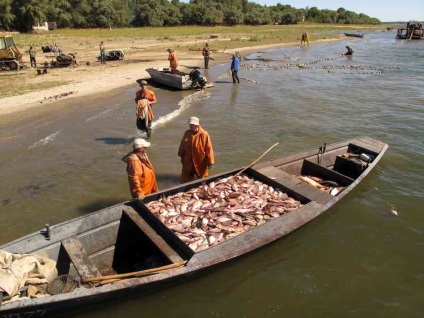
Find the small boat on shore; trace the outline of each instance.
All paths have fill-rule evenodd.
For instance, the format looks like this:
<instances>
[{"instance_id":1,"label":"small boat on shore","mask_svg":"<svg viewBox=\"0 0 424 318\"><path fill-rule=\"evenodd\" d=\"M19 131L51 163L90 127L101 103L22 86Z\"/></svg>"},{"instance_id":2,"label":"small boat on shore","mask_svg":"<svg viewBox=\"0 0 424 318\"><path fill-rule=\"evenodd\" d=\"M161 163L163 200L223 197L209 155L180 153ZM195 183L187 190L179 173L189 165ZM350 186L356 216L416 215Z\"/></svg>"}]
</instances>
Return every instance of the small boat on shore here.
<instances>
[{"instance_id":1,"label":"small boat on shore","mask_svg":"<svg viewBox=\"0 0 424 318\"><path fill-rule=\"evenodd\" d=\"M353 33L344 33L344 35L348 37L352 37L363 38L363 34Z\"/></svg>"},{"instance_id":2,"label":"small boat on shore","mask_svg":"<svg viewBox=\"0 0 424 318\"><path fill-rule=\"evenodd\" d=\"M16 254L40 255L56 262L56 271L64 288L49 288L53 281L44 290L54 290L55 294L37 298L24 298L10 302L5 298L0 308L0 317L42 317L74 310L86 305L105 303L109 300L142 291L148 293L155 287L177 279L183 284L184 278L255 250L292 232L325 212L354 189L372 170L389 147L386 143L365 136L347 141L328 145L286 157L282 157L244 167L170 188L148 196L141 201L135 200L125 202L55 225L0 246L0 251Z\"/></svg>"},{"instance_id":3,"label":"small boat on shore","mask_svg":"<svg viewBox=\"0 0 424 318\"><path fill-rule=\"evenodd\" d=\"M203 88L207 85L207 81L206 77L202 76L198 69L194 69L189 73L182 72L177 70L172 72L170 68L149 68L145 70L151 77L154 81L160 84L172 87L178 89L183 90L192 89Z\"/></svg>"},{"instance_id":4,"label":"small boat on shore","mask_svg":"<svg viewBox=\"0 0 424 318\"><path fill-rule=\"evenodd\" d=\"M210 34L210 38L218 38L220 34Z\"/></svg>"}]
</instances>

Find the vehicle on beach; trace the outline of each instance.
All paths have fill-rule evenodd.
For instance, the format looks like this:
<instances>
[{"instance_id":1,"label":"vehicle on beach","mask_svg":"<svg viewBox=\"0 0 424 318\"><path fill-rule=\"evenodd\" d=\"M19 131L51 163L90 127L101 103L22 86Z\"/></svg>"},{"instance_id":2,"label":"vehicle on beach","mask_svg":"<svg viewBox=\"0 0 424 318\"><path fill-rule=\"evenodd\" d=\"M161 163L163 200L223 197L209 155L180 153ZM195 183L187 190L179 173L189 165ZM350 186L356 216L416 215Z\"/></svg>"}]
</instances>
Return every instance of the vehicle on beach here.
<instances>
[{"instance_id":1,"label":"vehicle on beach","mask_svg":"<svg viewBox=\"0 0 424 318\"><path fill-rule=\"evenodd\" d=\"M363 34L353 33L344 33L344 35L348 37L352 37L363 38Z\"/></svg>"},{"instance_id":2,"label":"vehicle on beach","mask_svg":"<svg viewBox=\"0 0 424 318\"><path fill-rule=\"evenodd\" d=\"M206 87L207 83L206 77L202 76L198 69L194 69L189 73L182 72L177 70L172 72L170 68L149 68L145 70L151 77L154 81L160 84L182 90L202 88Z\"/></svg>"},{"instance_id":3,"label":"vehicle on beach","mask_svg":"<svg viewBox=\"0 0 424 318\"><path fill-rule=\"evenodd\" d=\"M55 225L0 246L0 250L11 253L39 255L55 261L58 279L54 278L44 290L55 290L44 297L8 302L6 296L0 308L0 317L42 317L65 312L91 304L98 304L136 292L149 292L155 287L177 279L182 283L184 278L250 252L282 237L299 228L323 213L348 194L373 170L389 146L385 143L366 136L346 141L328 145L286 157L280 157L260 163L256 160L252 165L173 187L145 197L142 201L134 200L125 202Z\"/></svg>"},{"instance_id":4,"label":"vehicle on beach","mask_svg":"<svg viewBox=\"0 0 424 318\"><path fill-rule=\"evenodd\" d=\"M0 33L0 70L17 70L23 67L22 62L22 54L17 47L14 42L12 35L7 33Z\"/></svg>"}]
</instances>

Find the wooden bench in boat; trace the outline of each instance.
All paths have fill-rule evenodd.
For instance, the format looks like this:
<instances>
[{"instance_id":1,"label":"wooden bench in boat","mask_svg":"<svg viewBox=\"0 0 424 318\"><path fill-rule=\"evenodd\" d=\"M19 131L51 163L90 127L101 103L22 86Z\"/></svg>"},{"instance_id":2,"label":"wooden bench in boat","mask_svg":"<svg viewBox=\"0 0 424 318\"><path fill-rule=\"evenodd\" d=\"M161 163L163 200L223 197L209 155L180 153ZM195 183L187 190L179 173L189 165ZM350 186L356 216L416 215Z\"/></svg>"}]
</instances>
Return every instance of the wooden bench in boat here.
<instances>
[{"instance_id":1,"label":"wooden bench in boat","mask_svg":"<svg viewBox=\"0 0 424 318\"><path fill-rule=\"evenodd\" d=\"M281 184L293 191L311 200L321 204L325 204L332 200L333 196L306 183L292 175L287 173L280 169L273 166L269 166L258 170L259 172Z\"/></svg>"},{"instance_id":2,"label":"wooden bench in boat","mask_svg":"<svg viewBox=\"0 0 424 318\"><path fill-rule=\"evenodd\" d=\"M166 241L160 236L156 232L133 208L128 206L123 209L123 211L134 223L157 247L172 263L178 263L184 261Z\"/></svg>"},{"instance_id":3,"label":"wooden bench in boat","mask_svg":"<svg viewBox=\"0 0 424 318\"><path fill-rule=\"evenodd\" d=\"M62 244L68 255L82 279L102 276L100 272L95 265L91 260L85 250L79 239L75 236L72 236L62 241Z\"/></svg>"},{"instance_id":4,"label":"wooden bench in boat","mask_svg":"<svg viewBox=\"0 0 424 318\"><path fill-rule=\"evenodd\" d=\"M318 177L322 179L329 180L333 181L337 183L341 186L347 186L351 184L354 180L347 176L336 171L332 170L320 165L313 162L305 159L303 165L301 173L303 175L307 175L309 174Z\"/></svg>"}]
</instances>

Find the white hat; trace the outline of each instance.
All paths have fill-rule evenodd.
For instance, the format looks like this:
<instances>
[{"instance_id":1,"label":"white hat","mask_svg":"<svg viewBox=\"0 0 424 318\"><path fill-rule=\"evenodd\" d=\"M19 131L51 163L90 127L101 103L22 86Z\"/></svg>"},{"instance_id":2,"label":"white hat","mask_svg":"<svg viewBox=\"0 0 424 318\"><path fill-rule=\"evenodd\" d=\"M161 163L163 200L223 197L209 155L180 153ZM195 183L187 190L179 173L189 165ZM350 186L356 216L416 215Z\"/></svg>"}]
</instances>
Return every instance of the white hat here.
<instances>
[{"instance_id":1,"label":"white hat","mask_svg":"<svg viewBox=\"0 0 424 318\"><path fill-rule=\"evenodd\" d=\"M150 147L151 143L141 138L138 138L134 140L133 145L133 149L138 149L142 147L146 148Z\"/></svg>"},{"instance_id":2,"label":"white hat","mask_svg":"<svg viewBox=\"0 0 424 318\"><path fill-rule=\"evenodd\" d=\"M194 125L199 125L199 118L195 117L191 117L190 116L189 121L188 123Z\"/></svg>"}]
</instances>

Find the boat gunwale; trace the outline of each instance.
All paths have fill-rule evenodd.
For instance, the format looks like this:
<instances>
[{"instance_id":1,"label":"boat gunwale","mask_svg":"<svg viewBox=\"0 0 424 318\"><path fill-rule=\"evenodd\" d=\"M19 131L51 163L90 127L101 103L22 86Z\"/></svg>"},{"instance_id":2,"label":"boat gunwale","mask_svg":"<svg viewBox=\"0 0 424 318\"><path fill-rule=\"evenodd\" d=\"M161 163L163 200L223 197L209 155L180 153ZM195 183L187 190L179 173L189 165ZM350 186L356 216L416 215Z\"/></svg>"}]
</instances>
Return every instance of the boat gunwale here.
<instances>
[{"instance_id":1,"label":"boat gunwale","mask_svg":"<svg viewBox=\"0 0 424 318\"><path fill-rule=\"evenodd\" d=\"M129 287L142 289L147 287L154 283L161 283L173 278L182 276L206 269L212 266L246 254L251 252L262 246L266 245L300 228L314 219L326 211L353 190L373 169L382 158L389 146L385 143L381 142L382 146L378 154L363 172L349 185L340 193L331 200L325 204L320 204L315 201L311 201L298 209L283 215L251 230L245 232L236 237L197 253L192 256L185 267L179 268L145 277L140 277L130 278L114 283L90 289L81 288L66 294L61 294L43 298L25 300L8 303L3 304L0 310L0 315L6 315L15 310L37 308L43 305L60 304L64 302L69 302L76 299L89 302L89 298L102 294L104 298L113 297L114 292L123 291ZM308 206L315 205L315 213L298 226L286 232L280 233L271 240L260 240L259 246L253 246L249 249L241 250L235 250L231 257L227 258L228 254L223 254L219 252L228 246L236 245L241 239L245 240L246 236L255 236L274 224L278 224L288 218L293 224L296 220L296 215L294 219L292 215L298 214L300 219L304 217L298 212L307 211ZM118 209L125 206L133 204L137 200L131 200L120 203L52 226L52 228L59 228L81 220L99 215L109 210ZM1 246L0 249L23 242L22 243L35 236L39 236L42 232L35 232ZM329 149L333 150L345 147L355 142L368 137L360 137L344 142L335 143L329 145ZM309 150L279 159L290 158L294 161L303 159L310 156L313 150ZM270 165L278 159L272 159L264 163L255 165L251 169L259 173L258 169L267 165ZM230 175L231 171L212 176L201 180L206 181L222 176ZM183 185L179 185L154 194L155 195L172 190L176 191ZM211 255L213 253L220 256L210 258L212 261L205 262L205 255ZM48 241L45 247L55 244L60 243L63 239L54 242ZM183 186L190 186L196 183L196 181L184 184ZM242 169L235 169L234 171L239 171ZM219 253L214 253L217 249ZM44 248L40 247L37 250Z\"/></svg>"}]
</instances>

